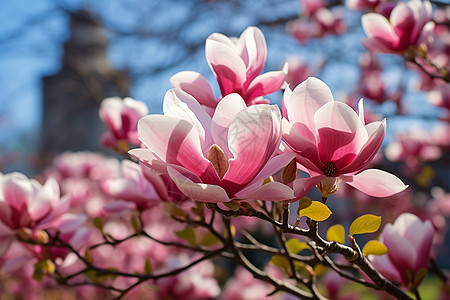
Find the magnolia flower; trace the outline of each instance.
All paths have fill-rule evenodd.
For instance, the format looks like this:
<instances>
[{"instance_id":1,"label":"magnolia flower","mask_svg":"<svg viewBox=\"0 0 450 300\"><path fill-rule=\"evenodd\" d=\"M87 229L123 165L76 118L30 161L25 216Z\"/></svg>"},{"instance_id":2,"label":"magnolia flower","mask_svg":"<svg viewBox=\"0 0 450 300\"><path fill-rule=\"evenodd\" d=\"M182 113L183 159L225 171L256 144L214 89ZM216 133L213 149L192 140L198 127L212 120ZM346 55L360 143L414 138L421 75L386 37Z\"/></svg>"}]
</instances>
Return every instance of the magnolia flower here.
<instances>
[{"instance_id":1,"label":"magnolia flower","mask_svg":"<svg viewBox=\"0 0 450 300\"><path fill-rule=\"evenodd\" d=\"M279 90L284 81L285 74L287 73L287 66L284 67L282 71L274 71L259 75L264 68L267 52L266 42L263 34L257 27L248 27L241 35L238 39L231 38L219 33L214 33L207 38L205 51L208 63L216 78L219 85L222 97L234 93L238 93L245 101L249 105L260 103L267 103L269 102L260 97ZM211 87L206 79L199 73L190 71L186 71L175 74L170 80L174 88L178 88L190 94L201 104L209 108L209 112L211 116L219 100L215 98Z\"/></svg>"},{"instance_id":2,"label":"magnolia flower","mask_svg":"<svg viewBox=\"0 0 450 300\"><path fill-rule=\"evenodd\" d=\"M32 230L48 228L53 225L64 230L64 223L57 224L61 215L66 212L69 206L69 202L67 197L61 199L59 187L55 179L49 178L44 185L39 184L36 180L27 178L26 176L20 173L11 173L0 176L0 256L4 254L14 239L16 234L21 230Z\"/></svg>"},{"instance_id":3,"label":"magnolia flower","mask_svg":"<svg viewBox=\"0 0 450 300\"><path fill-rule=\"evenodd\" d=\"M128 160L124 160L121 165L122 173L122 177L112 178L105 180L102 184L102 188L105 193L110 196L117 199L133 203L136 208L143 209L147 209L156 205L162 201L157 191L151 182L146 179L140 166L137 164ZM116 201L106 205L111 208L119 206L122 207L121 203Z\"/></svg>"},{"instance_id":4,"label":"magnolia flower","mask_svg":"<svg viewBox=\"0 0 450 300\"><path fill-rule=\"evenodd\" d=\"M385 134L385 120L368 124L365 124L362 100L359 104L359 115L345 103L335 101L327 85L318 79L311 77L298 86L293 91L286 89L283 100L283 138L288 146L297 154L297 160L311 176L310 178L301 178L294 181L295 197L302 197L316 184L324 196L328 196L336 191L337 178L371 196L384 197L400 192L406 188L402 181L392 174L380 170L370 169L357 173L365 168L375 155L380 147Z\"/></svg>"},{"instance_id":5,"label":"magnolia flower","mask_svg":"<svg viewBox=\"0 0 450 300\"><path fill-rule=\"evenodd\" d=\"M417 287L425 277L428 269L428 262L434 235L434 228L429 220L423 222L415 215L408 213L402 213L393 224L388 224L384 227L379 240L387 247L388 251L386 255L380 256L369 255L369 258L376 269L384 276L391 280L397 281L408 287L413 288Z\"/></svg>"},{"instance_id":6,"label":"magnolia flower","mask_svg":"<svg viewBox=\"0 0 450 300\"><path fill-rule=\"evenodd\" d=\"M262 185L264 180L287 164L294 157L292 153L277 154L281 139L280 112L276 105L258 105L247 107L243 99L237 94L226 95L219 103L212 118L208 114L194 98L181 90L173 89L166 94L163 107L164 115L152 115L142 118L138 124L139 137L146 148L134 149L128 152L136 157L144 164L161 173L169 175L183 193L192 199L204 202L226 202L233 198L242 199L285 200L293 198L292 190L281 183L273 182Z\"/></svg>"},{"instance_id":7,"label":"magnolia flower","mask_svg":"<svg viewBox=\"0 0 450 300\"><path fill-rule=\"evenodd\" d=\"M145 103L129 98L124 98L123 100L117 97L112 98L107 98L102 101L99 112L100 117L110 131L106 132L102 137L102 144L113 149L124 150L122 149L128 150L128 143L139 145L137 133L137 123L140 118L148 114L148 109Z\"/></svg>"},{"instance_id":8,"label":"magnolia flower","mask_svg":"<svg viewBox=\"0 0 450 300\"><path fill-rule=\"evenodd\" d=\"M398 53L407 50L409 46L414 46L418 41L426 23L431 20L432 12L431 3L428 1L424 2L417 0L413 0L408 2L402 2L395 6L388 21L384 16L377 13L370 13L363 15L362 20L363 29L368 37L363 40L363 44L368 50L376 52L393 53Z\"/></svg>"}]
</instances>

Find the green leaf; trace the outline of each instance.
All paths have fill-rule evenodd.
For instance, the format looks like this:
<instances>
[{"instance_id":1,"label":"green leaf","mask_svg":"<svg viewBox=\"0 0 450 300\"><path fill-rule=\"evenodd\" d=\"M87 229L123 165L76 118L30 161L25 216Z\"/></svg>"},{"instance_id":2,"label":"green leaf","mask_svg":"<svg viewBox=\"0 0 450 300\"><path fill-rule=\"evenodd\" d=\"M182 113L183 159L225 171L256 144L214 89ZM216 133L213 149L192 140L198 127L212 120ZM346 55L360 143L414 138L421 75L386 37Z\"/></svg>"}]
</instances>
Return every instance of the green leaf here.
<instances>
[{"instance_id":1,"label":"green leaf","mask_svg":"<svg viewBox=\"0 0 450 300\"><path fill-rule=\"evenodd\" d=\"M345 244L345 230L343 226L339 224L337 224L330 227L327 232L327 240L331 242L331 241L335 241L341 244Z\"/></svg>"},{"instance_id":2,"label":"green leaf","mask_svg":"<svg viewBox=\"0 0 450 300\"><path fill-rule=\"evenodd\" d=\"M326 205L320 202L316 201L311 201L311 199L305 197L299 200L299 207L297 211L300 217L305 216L315 221L323 221L327 219L332 213Z\"/></svg>"},{"instance_id":3,"label":"green leaf","mask_svg":"<svg viewBox=\"0 0 450 300\"><path fill-rule=\"evenodd\" d=\"M427 268L423 268L415 272L414 281L414 283L413 283L416 288L422 281L426 276L428 271L428 269Z\"/></svg>"},{"instance_id":4,"label":"green leaf","mask_svg":"<svg viewBox=\"0 0 450 300\"><path fill-rule=\"evenodd\" d=\"M152 270L152 266L150 261L147 257L147 259L145 259L144 270L146 274L151 274Z\"/></svg>"},{"instance_id":5,"label":"green leaf","mask_svg":"<svg viewBox=\"0 0 450 300\"><path fill-rule=\"evenodd\" d=\"M388 250L385 245L384 245L378 241L374 240L369 240L365 245L362 250L363 254L366 255L370 254L377 255L377 256L386 254Z\"/></svg>"},{"instance_id":6,"label":"green leaf","mask_svg":"<svg viewBox=\"0 0 450 300\"><path fill-rule=\"evenodd\" d=\"M240 206L239 202L235 200L232 200L228 202L223 202L223 204L229 208L234 211L237 211L240 207Z\"/></svg>"},{"instance_id":7,"label":"green leaf","mask_svg":"<svg viewBox=\"0 0 450 300\"><path fill-rule=\"evenodd\" d=\"M44 261L40 261L34 265L33 279L38 280L36 281L41 281L44 276Z\"/></svg>"},{"instance_id":8,"label":"green leaf","mask_svg":"<svg viewBox=\"0 0 450 300\"><path fill-rule=\"evenodd\" d=\"M187 227L180 231L176 231L175 234L181 239L186 240L193 248L196 244L196 238L195 233L191 227Z\"/></svg>"},{"instance_id":9,"label":"green leaf","mask_svg":"<svg viewBox=\"0 0 450 300\"><path fill-rule=\"evenodd\" d=\"M303 250L304 249L309 249L309 248L308 244L304 242L300 242L298 239L294 238L291 239L290 239L286 242L286 246L289 252L292 253L297 254Z\"/></svg>"},{"instance_id":10,"label":"green leaf","mask_svg":"<svg viewBox=\"0 0 450 300\"><path fill-rule=\"evenodd\" d=\"M350 227L350 235L360 234L367 233L371 233L377 231L380 226L381 222L381 217L369 214L367 214L357 218L357 219L353 221Z\"/></svg>"},{"instance_id":11,"label":"green leaf","mask_svg":"<svg viewBox=\"0 0 450 300\"><path fill-rule=\"evenodd\" d=\"M196 206L191 208L192 212L197 215L197 216L202 217L204 213L204 204L202 202L196 201Z\"/></svg>"},{"instance_id":12,"label":"green leaf","mask_svg":"<svg viewBox=\"0 0 450 300\"><path fill-rule=\"evenodd\" d=\"M209 232L204 236L203 237L200 243L200 244L207 247L210 247L220 242L220 241L215 235L210 232Z\"/></svg>"},{"instance_id":13,"label":"green leaf","mask_svg":"<svg viewBox=\"0 0 450 300\"><path fill-rule=\"evenodd\" d=\"M91 252L88 247L85 251L84 258L88 263L92 264L93 262L93 257Z\"/></svg>"}]
</instances>

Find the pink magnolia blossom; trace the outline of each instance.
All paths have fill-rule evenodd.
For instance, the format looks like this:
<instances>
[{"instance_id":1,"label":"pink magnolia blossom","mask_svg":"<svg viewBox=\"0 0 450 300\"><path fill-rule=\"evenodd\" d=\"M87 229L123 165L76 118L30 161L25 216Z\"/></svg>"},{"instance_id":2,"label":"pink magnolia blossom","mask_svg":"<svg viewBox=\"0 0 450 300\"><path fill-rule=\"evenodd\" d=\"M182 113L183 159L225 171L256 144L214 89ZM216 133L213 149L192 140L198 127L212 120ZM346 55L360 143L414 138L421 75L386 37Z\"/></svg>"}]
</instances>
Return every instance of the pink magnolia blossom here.
<instances>
[{"instance_id":1,"label":"pink magnolia blossom","mask_svg":"<svg viewBox=\"0 0 450 300\"><path fill-rule=\"evenodd\" d=\"M148 109L145 103L129 98L124 98L123 100L117 97L112 98L107 98L102 101L99 112L100 117L107 127L109 131L102 136L102 144L113 149L123 150L122 148L128 149L128 142L137 145L139 144L137 133L137 123L140 118L148 114ZM120 144L125 143L125 146Z\"/></svg>"},{"instance_id":2,"label":"pink magnolia blossom","mask_svg":"<svg viewBox=\"0 0 450 300\"><path fill-rule=\"evenodd\" d=\"M222 97L234 93L238 93L245 101L249 105L260 103L269 103L261 97L279 90L284 81L287 70L287 66L281 71L275 71L261 74L266 60L267 52L266 42L263 33L257 27L248 27L237 40L218 33L214 33L207 38L205 51L208 63L216 78L219 85ZM171 79L173 87L178 88L190 94L201 104L209 108L209 112L216 107L219 99L216 99L208 82L202 75L196 72L187 71L175 74Z\"/></svg>"},{"instance_id":3,"label":"pink magnolia blossom","mask_svg":"<svg viewBox=\"0 0 450 300\"><path fill-rule=\"evenodd\" d=\"M0 256L3 255L15 238L15 234L20 230L26 229L31 230L48 228L55 224L60 216L68 210L69 204L68 197L60 198L60 192L58 184L54 178L48 179L44 185L39 184L36 180L27 178L26 176L20 173L11 173L0 176Z\"/></svg>"},{"instance_id":4,"label":"pink magnolia blossom","mask_svg":"<svg viewBox=\"0 0 450 300\"><path fill-rule=\"evenodd\" d=\"M318 79L311 77L297 87L293 91L286 89L283 101L283 138L288 146L297 154L297 160L311 176L311 178L301 178L294 181L295 197L302 197L316 184L324 196L335 193L337 180L339 179L371 196L384 197L400 192L406 188L402 181L392 174L379 170L371 169L355 174L364 169L376 154L383 140L385 133L385 121L365 124L362 100L359 104L359 115L345 103L335 101L327 85Z\"/></svg>"},{"instance_id":5,"label":"pink magnolia blossom","mask_svg":"<svg viewBox=\"0 0 450 300\"><path fill-rule=\"evenodd\" d=\"M369 258L376 269L383 275L391 280L397 281L412 288L417 287L424 278L428 269L428 262L434 235L434 228L429 220L423 222L415 215L408 213L402 213L393 224L388 224L384 227L379 240L387 247L388 251L386 255L380 256L369 255Z\"/></svg>"},{"instance_id":6,"label":"pink magnolia blossom","mask_svg":"<svg viewBox=\"0 0 450 300\"><path fill-rule=\"evenodd\" d=\"M418 0L398 3L392 11L389 20L383 16L377 13L370 13L363 15L362 20L363 29L368 37L363 41L363 45L372 52L399 53L407 50L409 46L415 46L419 40L422 30L427 22L431 20L432 9L430 1L423 2Z\"/></svg>"},{"instance_id":7,"label":"pink magnolia blossom","mask_svg":"<svg viewBox=\"0 0 450 300\"><path fill-rule=\"evenodd\" d=\"M285 200L293 198L293 191L282 183L272 182L262 185L263 180L288 164L294 155L290 153L277 154L281 139L281 117L277 105L256 105L247 107L243 99L237 94L226 95L219 103L212 118L192 96L180 90L173 89L166 94L163 107L165 115L152 115L142 118L138 125L139 136L146 148L130 150L130 153L152 169L169 175L183 193L192 199L204 202L226 202L233 198L242 199Z\"/></svg>"},{"instance_id":8,"label":"pink magnolia blossom","mask_svg":"<svg viewBox=\"0 0 450 300\"><path fill-rule=\"evenodd\" d=\"M151 182L147 180L139 164L137 164L128 160L124 160L121 165L122 173L121 177L107 179L102 184L103 191L108 195L119 200L125 201L129 203L134 203L135 208L142 209L147 209L156 205L162 201L157 191ZM117 206L118 202L116 201L113 206Z\"/></svg>"},{"instance_id":9,"label":"pink magnolia blossom","mask_svg":"<svg viewBox=\"0 0 450 300\"><path fill-rule=\"evenodd\" d=\"M324 0L301 0L300 2L299 0L301 7L302 5L303 11L301 12L307 16L311 16L315 14L319 9L327 7L326 6L326 4Z\"/></svg>"},{"instance_id":10,"label":"pink magnolia blossom","mask_svg":"<svg viewBox=\"0 0 450 300\"><path fill-rule=\"evenodd\" d=\"M372 10L374 9L384 1L382 0L346 0L345 3L346 7L352 10Z\"/></svg>"}]
</instances>

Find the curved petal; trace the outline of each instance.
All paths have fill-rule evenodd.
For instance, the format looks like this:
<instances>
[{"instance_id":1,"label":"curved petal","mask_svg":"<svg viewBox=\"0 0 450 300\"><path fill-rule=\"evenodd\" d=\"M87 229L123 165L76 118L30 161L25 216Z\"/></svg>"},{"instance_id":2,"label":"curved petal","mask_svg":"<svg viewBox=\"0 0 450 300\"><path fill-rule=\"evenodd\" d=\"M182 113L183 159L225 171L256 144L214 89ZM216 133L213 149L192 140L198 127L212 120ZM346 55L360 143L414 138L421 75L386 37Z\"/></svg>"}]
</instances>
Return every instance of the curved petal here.
<instances>
[{"instance_id":1,"label":"curved petal","mask_svg":"<svg viewBox=\"0 0 450 300\"><path fill-rule=\"evenodd\" d=\"M301 163L306 169L312 170L318 173L322 173L322 170L324 166L319 157L318 150L315 144L306 139L297 132L287 120L283 118L282 121L282 136L285 142L289 147L293 151L297 154L297 161Z\"/></svg>"},{"instance_id":2,"label":"curved petal","mask_svg":"<svg viewBox=\"0 0 450 300\"><path fill-rule=\"evenodd\" d=\"M282 71L274 71L263 74L256 77L250 84L243 97L249 101L260 96L268 95L269 94L275 92L280 89L285 79L286 73L283 69Z\"/></svg>"},{"instance_id":3,"label":"curved petal","mask_svg":"<svg viewBox=\"0 0 450 300\"><path fill-rule=\"evenodd\" d=\"M147 147L151 151L160 158L167 163L181 166L193 172L208 182L212 182L218 180L216 171L210 162L203 156L203 152L200 145L198 133L189 122L168 116L156 115L152 115L142 118L138 123L138 130L141 140ZM138 155L143 152L129 151L134 155Z\"/></svg>"},{"instance_id":4,"label":"curved petal","mask_svg":"<svg viewBox=\"0 0 450 300\"><path fill-rule=\"evenodd\" d=\"M386 197L391 196L405 190L408 186L403 183L399 178L394 175L384 171L375 169L369 169L365 170L358 174L353 176L339 176L343 181L357 189L371 196L378 197Z\"/></svg>"},{"instance_id":5,"label":"curved petal","mask_svg":"<svg viewBox=\"0 0 450 300\"><path fill-rule=\"evenodd\" d=\"M239 195L247 195L253 193L260 188L264 180L270 176L277 172L284 167L296 156L295 153L288 151L284 152L271 158L266 164L263 168L250 183L246 187L236 194L239 198Z\"/></svg>"},{"instance_id":6,"label":"curved petal","mask_svg":"<svg viewBox=\"0 0 450 300\"><path fill-rule=\"evenodd\" d=\"M246 63L247 67L247 82L249 83L260 74L263 69L266 60L267 52L267 48L265 38L261 30L257 27L251 26L246 29L241 35L239 39L237 47L242 49L241 54L242 60Z\"/></svg>"},{"instance_id":7,"label":"curved petal","mask_svg":"<svg viewBox=\"0 0 450 300\"><path fill-rule=\"evenodd\" d=\"M187 121L192 124L197 131L201 142L202 148L206 148L207 146L212 144L212 139L210 131L211 123L211 118L207 112L203 108L197 100L187 93L178 89L171 89L165 94L163 106L164 115L181 119Z\"/></svg>"},{"instance_id":8,"label":"curved petal","mask_svg":"<svg viewBox=\"0 0 450 300\"><path fill-rule=\"evenodd\" d=\"M388 255L374 256L376 255L369 254L368 258L375 269L377 270L385 277L389 280L394 281L401 282L401 277L398 271L388 258Z\"/></svg>"},{"instance_id":9,"label":"curved petal","mask_svg":"<svg viewBox=\"0 0 450 300\"><path fill-rule=\"evenodd\" d=\"M353 109L345 103L339 102L330 102L318 109L314 117L314 120L317 127L318 135L318 149L321 161L325 164L329 162L333 162L338 170L348 165L354 159L356 155L367 141L369 135L359 117Z\"/></svg>"},{"instance_id":10,"label":"curved petal","mask_svg":"<svg viewBox=\"0 0 450 300\"><path fill-rule=\"evenodd\" d=\"M174 168L168 166L169 175L183 194L184 194L194 201L207 202L215 203L220 202L226 202L230 201L230 200L225 190L220 186L201 183L196 183L184 175Z\"/></svg>"},{"instance_id":11,"label":"curved petal","mask_svg":"<svg viewBox=\"0 0 450 300\"><path fill-rule=\"evenodd\" d=\"M382 235L382 242L388 249L388 254L389 259L399 272L401 277L404 284L407 284L409 280L406 275L408 269L409 270L414 271L414 267L416 263L417 259L417 254L412 245L409 241L399 234L396 231L391 224L386 224L383 230Z\"/></svg>"},{"instance_id":12,"label":"curved petal","mask_svg":"<svg viewBox=\"0 0 450 300\"><path fill-rule=\"evenodd\" d=\"M293 190L286 185L278 182L269 182L259 187L259 189L252 193L248 194L240 192L236 194L236 197L241 200L245 200L245 199L249 200L253 199L267 201L280 201L293 199L295 198Z\"/></svg>"},{"instance_id":13,"label":"curved petal","mask_svg":"<svg viewBox=\"0 0 450 300\"><path fill-rule=\"evenodd\" d=\"M16 209L17 211L22 212L26 209L33 199L34 190L33 186L28 178L21 173L15 172L3 176L0 189L3 195L3 201L8 205Z\"/></svg>"},{"instance_id":14,"label":"curved petal","mask_svg":"<svg viewBox=\"0 0 450 300\"><path fill-rule=\"evenodd\" d=\"M246 67L244 62L238 54L235 47L232 47L228 44L222 42L223 38L218 38L222 35L217 34L213 34L206 40L205 51L207 60L216 77L218 83L223 97L224 96L234 92L242 93L243 85L246 80Z\"/></svg>"},{"instance_id":15,"label":"curved petal","mask_svg":"<svg viewBox=\"0 0 450 300\"><path fill-rule=\"evenodd\" d=\"M284 101L289 122L297 129L297 131L311 141L315 143L316 128L314 120L314 115L318 109L327 103L334 101L331 91L325 83L318 79L310 76L309 78L297 86L293 91L289 98L285 98ZM297 126L303 126L305 130L300 130Z\"/></svg>"},{"instance_id":16,"label":"curved petal","mask_svg":"<svg viewBox=\"0 0 450 300\"><path fill-rule=\"evenodd\" d=\"M167 163L157 156L150 150L145 148L137 148L135 149L129 150L128 153L136 158L143 164L154 172L158 175L165 174L167 174Z\"/></svg>"},{"instance_id":17,"label":"curved petal","mask_svg":"<svg viewBox=\"0 0 450 300\"><path fill-rule=\"evenodd\" d=\"M213 138L214 142L223 150L225 154L228 159L232 158L232 155L228 148L228 130L232 121L236 116L239 112L247 107L244 101L240 95L234 93L224 97L218 104L216 109L212 118L211 127L211 131Z\"/></svg>"},{"instance_id":18,"label":"curved petal","mask_svg":"<svg viewBox=\"0 0 450 300\"><path fill-rule=\"evenodd\" d=\"M60 193L59 186L57 182L54 178L49 178L36 195L33 201L29 204L28 209L30 216L33 220L37 221L45 217L49 213L53 206L57 204L59 200Z\"/></svg>"},{"instance_id":19,"label":"curved petal","mask_svg":"<svg viewBox=\"0 0 450 300\"><path fill-rule=\"evenodd\" d=\"M310 178L301 178L294 180L293 184L294 194L296 199L298 199L304 197L308 192L308 191L316 185L326 177L325 175L318 175Z\"/></svg>"},{"instance_id":20,"label":"curved petal","mask_svg":"<svg viewBox=\"0 0 450 300\"><path fill-rule=\"evenodd\" d=\"M380 122L373 122L365 126L368 133L370 135L367 141L355 158L348 166L339 170L337 174L341 174L352 173L362 169L371 161L376 154L382 143L385 135L386 127L386 119Z\"/></svg>"},{"instance_id":21,"label":"curved petal","mask_svg":"<svg viewBox=\"0 0 450 300\"><path fill-rule=\"evenodd\" d=\"M240 111L233 120L230 125L228 135L228 143L229 149L233 155L233 158L229 160L229 169L223 179L234 183L247 184L257 175L267 162L278 150L281 139L281 115L278 106L274 105L255 105Z\"/></svg>"},{"instance_id":22,"label":"curved petal","mask_svg":"<svg viewBox=\"0 0 450 300\"><path fill-rule=\"evenodd\" d=\"M413 30L414 30L415 21L412 9L405 3L399 3L393 10L390 16L390 22L396 34L399 38L399 45L395 45L398 47L405 48L410 45Z\"/></svg>"},{"instance_id":23,"label":"curved petal","mask_svg":"<svg viewBox=\"0 0 450 300\"><path fill-rule=\"evenodd\" d=\"M213 91L209 83L205 77L198 72L190 71L184 71L177 73L170 78L170 82L174 88L178 88L186 92L191 95L201 104L214 108L217 104L217 100L214 95Z\"/></svg>"},{"instance_id":24,"label":"curved petal","mask_svg":"<svg viewBox=\"0 0 450 300\"><path fill-rule=\"evenodd\" d=\"M391 46L390 49L394 45L398 45L398 37L395 32L392 26L387 19L383 16L377 13L369 13L362 16L361 20L363 28L366 34L369 38L373 38L377 39L381 43L387 46Z\"/></svg>"}]
</instances>

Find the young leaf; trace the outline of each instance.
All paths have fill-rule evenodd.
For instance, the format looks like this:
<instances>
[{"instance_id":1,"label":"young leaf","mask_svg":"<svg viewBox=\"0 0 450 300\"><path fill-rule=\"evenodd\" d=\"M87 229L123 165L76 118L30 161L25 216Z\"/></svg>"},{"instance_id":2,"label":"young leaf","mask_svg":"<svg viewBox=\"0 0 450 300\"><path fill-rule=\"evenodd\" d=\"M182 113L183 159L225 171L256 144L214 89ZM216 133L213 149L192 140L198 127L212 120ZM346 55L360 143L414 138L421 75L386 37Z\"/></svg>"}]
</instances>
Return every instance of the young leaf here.
<instances>
[{"instance_id":1,"label":"young leaf","mask_svg":"<svg viewBox=\"0 0 450 300\"><path fill-rule=\"evenodd\" d=\"M371 233L377 231L380 226L381 222L381 217L369 214L368 214L361 216L354 220L351 225L350 228L350 235L360 234L365 233Z\"/></svg>"},{"instance_id":2,"label":"young leaf","mask_svg":"<svg viewBox=\"0 0 450 300\"><path fill-rule=\"evenodd\" d=\"M332 213L326 205L320 202L316 201L311 201L309 198L305 197L299 200L299 207L298 211L297 211L300 217L305 216L310 218L315 221L322 221L327 219Z\"/></svg>"},{"instance_id":3,"label":"young leaf","mask_svg":"<svg viewBox=\"0 0 450 300\"><path fill-rule=\"evenodd\" d=\"M288 274L290 274L290 268L289 263L286 257L282 255L278 254L274 254L276 255L273 255L270 261L271 264L281 268L282 269Z\"/></svg>"},{"instance_id":4,"label":"young leaf","mask_svg":"<svg viewBox=\"0 0 450 300\"><path fill-rule=\"evenodd\" d=\"M339 224L337 224L330 227L327 232L327 240L330 241L335 241L341 244L345 244L345 230L343 226Z\"/></svg>"},{"instance_id":5,"label":"young leaf","mask_svg":"<svg viewBox=\"0 0 450 300\"><path fill-rule=\"evenodd\" d=\"M298 239L294 238L291 238L293 239L289 239L286 243L286 246L289 252L292 253L297 254L304 249L309 249L309 248L308 244L304 242L300 242Z\"/></svg>"},{"instance_id":6,"label":"young leaf","mask_svg":"<svg viewBox=\"0 0 450 300\"><path fill-rule=\"evenodd\" d=\"M103 220L99 217L95 217L93 220L93 222L94 226L100 230L104 229L103 228Z\"/></svg>"},{"instance_id":7,"label":"young leaf","mask_svg":"<svg viewBox=\"0 0 450 300\"><path fill-rule=\"evenodd\" d=\"M388 250L385 245L384 245L378 241L374 240L369 240L365 245L362 250L364 255L372 254L377 256L386 254Z\"/></svg>"},{"instance_id":8,"label":"young leaf","mask_svg":"<svg viewBox=\"0 0 450 300\"><path fill-rule=\"evenodd\" d=\"M176 231L175 233L179 238L187 241L191 246L195 246L196 244L196 238L195 233L192 228L188 227L186 227L186 228L180 231Z\"/></svg>"},{"instance_id":9,"label":"young leaf","mask_svg":"<svg viewBox=\"0 0 450 300\"><path fill-rule=\"evenodd\" d=\"M208 247L210 247L220 242L220 241L215 235L210 232L209 232L205 235L204 235L200 243L202 245Z\"/></svg>"}]
</instances>

